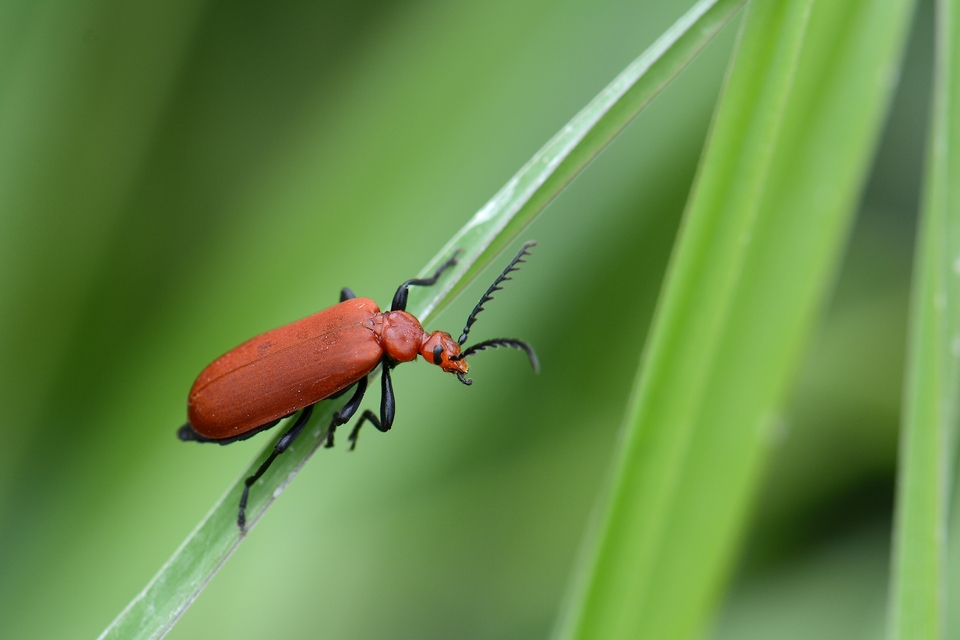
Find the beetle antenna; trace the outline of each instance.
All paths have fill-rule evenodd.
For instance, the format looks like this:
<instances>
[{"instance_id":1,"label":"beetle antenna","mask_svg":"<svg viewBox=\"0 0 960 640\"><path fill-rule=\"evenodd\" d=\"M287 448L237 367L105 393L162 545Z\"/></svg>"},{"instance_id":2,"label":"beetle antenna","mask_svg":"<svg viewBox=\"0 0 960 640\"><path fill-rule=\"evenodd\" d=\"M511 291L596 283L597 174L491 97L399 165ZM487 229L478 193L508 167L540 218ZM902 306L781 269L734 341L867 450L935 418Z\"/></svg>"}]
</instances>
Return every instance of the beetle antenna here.
<instances>
[{"instance_id":1,"label":"beetle antenna","mask_svg":"<svg viewBox=\"0 0 960 640\"><path fill-rule=\"evenodd\" d=\"M534 372L539 373L540 366L538 358L531 345L524 341L518 339L508 338L498 338L481 342L474 345L460 353L452 356L449 359L454 361L463 359L477 352L490 348L507 347L522 350L527 354Z\"/></svg>"},{"instance_id":2,"label":"beetle antenna","mask_svg":"<svg viewBox=\"0 0 960 640\"><path fill-rule=\"evenodd\" d=\"M473 324L476 320L476 316L484 309L484 304L493 299L493 293L503 289L499 285L505 281L513 279L508 274L519 269L519 265L526 262L522 257L529 254L529 249L537 244L535 241L528 241L523 245L518 253L494 282L487 290L473 310L467 320L463 331L457 342L462 346L465 342L469 332Z\"/></svg>"}]
</instances>

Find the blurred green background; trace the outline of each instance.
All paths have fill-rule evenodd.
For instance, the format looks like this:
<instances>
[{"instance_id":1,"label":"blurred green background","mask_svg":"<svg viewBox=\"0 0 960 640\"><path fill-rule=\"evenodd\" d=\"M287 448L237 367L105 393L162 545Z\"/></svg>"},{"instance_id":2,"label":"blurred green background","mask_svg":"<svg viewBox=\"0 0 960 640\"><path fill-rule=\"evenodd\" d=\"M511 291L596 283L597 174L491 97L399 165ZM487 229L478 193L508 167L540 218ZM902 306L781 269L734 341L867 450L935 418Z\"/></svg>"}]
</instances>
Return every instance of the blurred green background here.
<instances>
[{"instance_id":1,"label":"blurred green background","mask_svg":"<svg viewBox=\"0 0 960 640\"><path fill-rule=\"evenodd\" d=\"M252 335L333 304L343 285L387 305L398 283L414 275L457 229L559 128L689 7L687 2L509 2L403 2L245 3L0 2L0 401L4 410L0 456L0 638L93 637L136 595L269 437L223 447L183 444L174 437L192 378L213 358ZM544 638L552 630L580 544L609 471L620 422L645 335L620 330L621 318L649 320L735 36L735 23L522 235L540 241L529 263L481 318L472 336L521 336L537 346L544 372L534 377L518 352L487 352L472 359L472 388L423 365L399 368L394 377L399 413L390 434L367 432L353 455L343 447L319 452L180 621L170 638ZM711 638L867 638L882 634L908 291L932 60L932 6L922 2L891 115L828 313L804 362L733 588L724 596ZM430 326L456 333L496 269L485 274Z\"/></svg>"}]
</instances>

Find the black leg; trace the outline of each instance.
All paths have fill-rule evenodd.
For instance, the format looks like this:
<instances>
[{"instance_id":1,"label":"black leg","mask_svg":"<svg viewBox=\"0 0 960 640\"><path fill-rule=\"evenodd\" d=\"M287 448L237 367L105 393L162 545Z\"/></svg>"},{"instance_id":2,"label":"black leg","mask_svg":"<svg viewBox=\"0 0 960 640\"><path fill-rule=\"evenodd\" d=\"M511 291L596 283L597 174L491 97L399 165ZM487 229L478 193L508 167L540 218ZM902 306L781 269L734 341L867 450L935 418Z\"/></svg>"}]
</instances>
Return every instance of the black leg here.
<instances>
[{"instance_id":1,"label":"black leg","mask_svg":"<svg viewBox=\"0 0 960 640\"><path fill-rule=\"evenodd\" d=\"M277 457L286 451L299 435L308 422L313 410L313 404L304 408L294 425L282 436L267 459L263 462L255 473L246 479L244 489L240 500L237 524L241 531L245 532L245 510L250 488L266 471Z\"/></svg>"},{"instance_id":2,"label":"black leg","mask_svg":"<svg viewBox=\"0 0 960 640\"><path fill-rule=\"evenodd\" d=\"M324 446L329 448L334 446L334 435L336 427L349 421L357 411L361 403L367 387L367 377L365 376L355 384L356 389L355 393L344 407L338 412L334 414L325 439Z\"/></svg>"},{"instance_id":3,"label":"black leg","mask_svg":"<svg viewBox=\"0 0 960 640\"><path fill-rule=\"evenodd\" d=\"M444 271L457 263L457 255L461 252L458 249L451 258L439 267L432 277L423 279L412 279L405 282L401 285L396 292L391 306L391 310L396 311L404 311L407 303L408 291L408 286L430 286L435 284Z\"/></svg>"},{"instance_id":4,"label":"black leg","mask_svg":"<svg viewBox=\"0 0 960 640\"><path fill-rule=\"evenodd\" d=\"M346 287L341 290L340 298L340 302L343 302L347 300L354 299L356 296L353 291L349 288Z\"/></svg>"},{"instance_id":5,"label":"black leg","mask_svg":"<svg viewBox=\"0 0 960 640\"><path fill-rule=\"evenodd\" d=\"M365 421L370 421L380 432L387 432L392 426L395 415L395 399L393 391L389 364L385 359L382 364L381 406L379 419L371 410L365 410L347 438L351 442L349 450L355 450L358 435L361 427Z\"/></svg>"},{"instance_id":6,"label":"black leg","mask_svg":"<svg viewBox=\"0 0 960 640\"><path fill-rule=\"evenodd\" d=\"M395 413L395 400L390 373L391 368L385 359L382 365L380 419L380 423L377 427L380 431L385 432L391 428L394 421Z\"/></svg>"},{"instance_id":7,"label":"black leg","mask_svg":"<svg viewBox=\"0 0 960 640\"><path fill-rule=\"evenodd\" d=\"M383 427L381 422L373 412L369 410L365 410L353 428L348 438L351 444L348 450L352 451L355 449L358 436L361 427L365 421L370 421L379 431L387 431Z\"/></svg>"},{"instance_id":8,"label":"black leg","mask_svg":"<svg viewBox=\"0 0 960 640\"><path fill-rule=\"evenodd\" d=\"M212 440L203 436L196 432L188 422L177 430L177 437L182 441L212 442Z\"/></svg>"},{"instance_id":9,"label":"black leg","mask_svg":"<svg viewBox=\"0 0 960 640\"><path fill-rule=\"evenodd\" d=\"M271 428L277 424L283 419L290 416L284 416L282 419L275 420L255 428L233 437L214 439L207 438L197 433L189 423L186 424L179 428L177 434L180 440L185 441L194 441L204 443L216 443L222 445L226 445L253 437L263 431Z\"/></svg>"}]
</instances>

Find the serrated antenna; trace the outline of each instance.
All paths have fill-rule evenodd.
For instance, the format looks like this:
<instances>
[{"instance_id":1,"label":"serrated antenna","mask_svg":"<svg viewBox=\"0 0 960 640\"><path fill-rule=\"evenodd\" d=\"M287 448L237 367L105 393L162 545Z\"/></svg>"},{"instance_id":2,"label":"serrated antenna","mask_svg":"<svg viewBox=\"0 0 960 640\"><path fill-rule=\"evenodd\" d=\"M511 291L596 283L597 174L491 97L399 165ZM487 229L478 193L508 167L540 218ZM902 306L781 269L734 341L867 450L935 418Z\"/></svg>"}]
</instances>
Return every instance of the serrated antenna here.
<instances>
[{"instance_id":1,"label":"serrated antenna","mask_svg":"<svg viewBox=\"0 0 960 640\"><path fill-rule=\"evenodd\" d=\"M493 299L493 293L503 289L499 285L504 282L512 279L508 274L519 269L519 265L527 262L522 258L526 255L529 255L529 249L537 244L535 241L528 241L523 245L518 253L494 282L487 290L469 316L462 333L457 342L462 346L465 342L472 326L476 320L477 315L484 309L484 304Z\"/></svg>"}]
</instances>

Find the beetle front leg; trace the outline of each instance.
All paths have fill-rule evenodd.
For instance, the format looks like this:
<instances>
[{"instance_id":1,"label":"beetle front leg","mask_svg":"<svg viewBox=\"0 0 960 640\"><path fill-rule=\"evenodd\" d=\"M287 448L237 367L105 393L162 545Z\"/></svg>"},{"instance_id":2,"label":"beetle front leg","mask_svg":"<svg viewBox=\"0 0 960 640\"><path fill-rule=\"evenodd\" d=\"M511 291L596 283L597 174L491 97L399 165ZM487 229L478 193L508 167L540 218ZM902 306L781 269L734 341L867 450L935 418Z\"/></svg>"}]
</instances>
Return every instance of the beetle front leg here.
<instances>
[{"instance_id":1,"label":"beetle front leg","mask_svg":"<svg viewBox=\"0 0 960 640\"><path fill-rule=\"evenodd\" d=\"M337 427L349 421L357 411L361 403L367 387L367 376L365 376L356 383L356 390L354 394L345 406L339 411L335 413L328 428L324 443L324 448L330 448L334 446L334 434Z\"/></svg>"},{"instance_id":2,"label":"beetle front leg","mask_svg":"<svg viewBox=\"0 0 960 640\"><path fill-rule=\"evenodd\" d=\"M313 405L309 405L303 409L295 423L278 441L270 455L260 466L256 472L245 480L243 492L240 500L237 524L243 534L245 531L245 510L249 494L250 487L263 475L277 457L286 451L299 435L308 422L313 410Z\"/></svg>"},{"instance_id":3,"label":"beetle front leg","mask_svg":"<svg viewBox=\"0 0 960 640\"><path fill-rule=\"evenodd\" d=\"M457 258L460 252L459 248L450 259L440 266L430 278L418 279L412 279L405 282L398 288L393 299L391 306L391 311L405 311L408 297L408 288L411 286L430 286L434 285L445 270L457 264Z\"/></svg>"}]
</instances>

